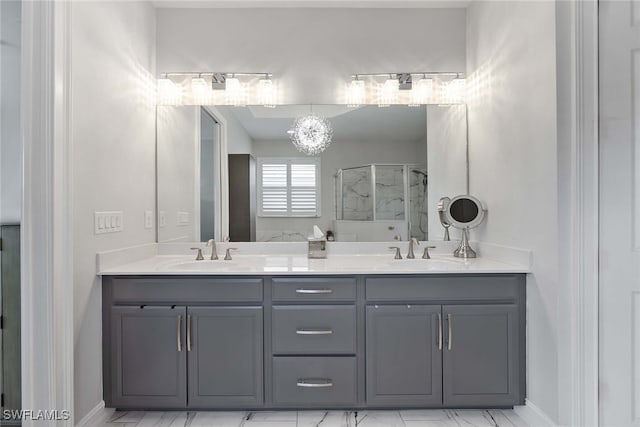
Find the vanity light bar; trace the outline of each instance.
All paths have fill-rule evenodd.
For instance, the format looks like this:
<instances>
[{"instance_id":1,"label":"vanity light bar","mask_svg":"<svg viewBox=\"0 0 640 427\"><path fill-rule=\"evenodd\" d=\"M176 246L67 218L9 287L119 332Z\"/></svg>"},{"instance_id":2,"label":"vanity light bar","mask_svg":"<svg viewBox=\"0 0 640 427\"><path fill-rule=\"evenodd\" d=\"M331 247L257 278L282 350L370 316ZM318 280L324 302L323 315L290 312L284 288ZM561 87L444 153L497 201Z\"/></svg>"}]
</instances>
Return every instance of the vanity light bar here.
<instances>
[{"instance_id":1,"label":"vanity light bar","mask_svg":"<svg viewBox=\"0 0 640 427\"><path fill-rule=\"evenodd\" d=\"M466 82L464 73L456 72L404 72L400 73L367 73L351 74L351 83L346 86L345 99L348 107L357 107L361 105L377 105L382 108L392 105L405 105L417 107L421 105L434 104L434 105L465 104Z\"/></svg>"},{"instance_id":2,"label":"vanity light bar","mask_svg":"<svg viewBox=\"0 0 640 427\"><path fill-rule=\"evenodd\" d=\"M223 72L170 72L161 74L158 82L157 105L224 105L245 106L250 104L263 105L267 107L275 107L279 102L280 96L277 83L272 80L273 73Z\"/></svg>"}]
</instances>

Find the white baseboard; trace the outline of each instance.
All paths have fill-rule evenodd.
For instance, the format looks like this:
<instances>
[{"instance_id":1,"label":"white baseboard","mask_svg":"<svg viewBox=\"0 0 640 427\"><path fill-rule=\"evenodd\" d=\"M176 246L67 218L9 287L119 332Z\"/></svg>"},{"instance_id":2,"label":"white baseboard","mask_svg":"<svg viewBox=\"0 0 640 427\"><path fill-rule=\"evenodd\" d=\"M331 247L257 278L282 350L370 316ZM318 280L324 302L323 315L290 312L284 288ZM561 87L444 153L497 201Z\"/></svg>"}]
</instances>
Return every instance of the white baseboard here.
<instances>
[{"instance_id":1,"label":"white baseboard","mask_svg":"<svg viewBox=\"0 0 640 427\"><path fill-rule=\"evenodd\" d=\"M97 425L100 425L108 420L111 415L114 411L113 409L105 408L105 401L100 401L93 409L78 422L74 425L77 427L93 427Z\"/></svg>"},{"instance_id":2,"label":"white baseboard","mask_svg":"<svg viewBox=\"0 0 640 427\"><path fill-rule=\"evenodd\" d=\"M548 415L537 406L527 399L525 399L525 406L514 406L514 411L516 415L526 422L529 427L558 427L548 416Z\"/></svg>"}]
</instances>

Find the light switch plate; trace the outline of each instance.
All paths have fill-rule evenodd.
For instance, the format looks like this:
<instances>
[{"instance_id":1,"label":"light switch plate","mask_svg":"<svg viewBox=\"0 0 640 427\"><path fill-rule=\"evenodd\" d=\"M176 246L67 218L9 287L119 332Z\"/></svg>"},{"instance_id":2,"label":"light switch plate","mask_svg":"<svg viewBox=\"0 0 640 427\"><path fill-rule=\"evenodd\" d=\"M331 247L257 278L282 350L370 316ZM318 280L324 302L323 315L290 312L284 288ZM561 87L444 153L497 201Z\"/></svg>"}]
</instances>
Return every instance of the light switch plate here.
<instances>
[{"instance_id":1,"label":"light switch plate","mask_svg":"<svg viewBox=\"0 0 640 427\"><path fill-rule=\"evenodd\" d=\"M177 225L180 226L185 226L189 225L190 221L189 216L189 212L182 211L178 211L177 214Z\"/></svg>"},{"instance_id":2,"label":"light switch plate","mask_svg":"<svg viewBox=\"0 0 640 427\"><path fill-rule=\"evenodd\" d=\"M124 231L124 223L123 216L124 216L122 211L110 211L106 212L94 212L94 234L102 234L120 232Z\"/></svg>"},{"instance_id":3,"label":"light switch plate","mask_svg":"<svg viewBox=\"0 0 640 427\"><path fill-rule=\"evenodd\" d=\"M162 227L166 227L166 212L164 211L159 211L159 220L158 218L159 227L164 228Z\"/></svg>"},{"instance_id":4,"label":"light switch plate","mask_svg":"<svg viewBox=\"0 0 640 427\"><path fill-rule=\"evenodd\" d=\"M149 210L148 210L146 211L145 212L144 221L144 225L146 229L151 229L153 226L153 212Z\"/></svg>"}]
</instances>

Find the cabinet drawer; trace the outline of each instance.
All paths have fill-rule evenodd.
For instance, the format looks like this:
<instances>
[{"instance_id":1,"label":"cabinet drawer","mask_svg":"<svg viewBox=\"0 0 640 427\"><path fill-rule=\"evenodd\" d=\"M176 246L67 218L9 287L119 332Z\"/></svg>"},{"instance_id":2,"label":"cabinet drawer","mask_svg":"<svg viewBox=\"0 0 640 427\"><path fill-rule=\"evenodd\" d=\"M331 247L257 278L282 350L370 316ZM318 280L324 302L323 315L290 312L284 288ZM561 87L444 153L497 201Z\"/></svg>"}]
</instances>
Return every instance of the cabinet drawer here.
<instances>
[{"instance_id":1,"label":"cabinet drawer","mask_svg":"<svg viewBox=\"0 0 640 427\"><path fill-rule=\"evenodd\" d=\"M307 306L274 306L272 310L272 333L273 353L278 354L354 354L356 350L356 313L355 306L305 305Z\"/></svg>"},{"instance_id":2,"label":"cabinet drawer","mask_svg":"<svg viewBox=\"0 0 640 427\"><path fill-rule=\"evenodd\" d=\"M113 303L157 303L180 304L196 302L200 304L222 302L262 302L262 288L263 278L220 278L198 277L176 277L121 278L117 277L111 278Z\"/></svg>"},{"instance_id":3,"label":"cabinet drawer","mask_svg":"<svg viewBox=\"0 0 640 427\"><path fill-rule=\"evenodd\" d=\"M474 276L470 275L446 276L433 275L426 277L407 277L393 276L367 278L365 284L366 297L368 301L426 301L433 302L453 300L460 301L496 301L513 302L519 297L519 285L524 286L524 275L490 275Z\"/></svg>"},{"instance_id":4,"label":"cabinet drawer","mask_svg":"<svg viewBox=\"0 0 640 427\"><path fill-rule=\"evenodd\" d=\"M274 301L281 301L285 302L294 301L354 301L356 297L356 279L351 277L343 278L272 278L273 288L272 292Z\"/></svg>"},{"instance_id":5,"label":"cabinet drawer","mask_svg":"<svg viewBox=\"0 0 640 427\"><path fill-rule=\"evenodd\" d=\"M340 406L353 406L356 401L356 357L274 357L273 362L273 382L274 402L277 406L300 405L307 407Z\"/></svg>"}]
</instances>

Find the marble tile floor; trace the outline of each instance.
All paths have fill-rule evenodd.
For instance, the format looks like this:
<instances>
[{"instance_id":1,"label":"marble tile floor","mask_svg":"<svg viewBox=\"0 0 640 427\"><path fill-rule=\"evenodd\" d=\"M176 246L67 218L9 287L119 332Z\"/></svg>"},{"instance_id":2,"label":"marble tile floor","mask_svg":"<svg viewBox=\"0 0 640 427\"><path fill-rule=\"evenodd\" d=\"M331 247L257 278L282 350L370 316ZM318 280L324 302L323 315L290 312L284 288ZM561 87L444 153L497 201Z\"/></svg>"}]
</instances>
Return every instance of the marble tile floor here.
<instances>
[{"instance_id":1,"label":"marble tile floor","mask_svg":"<svg viewBox=\"0 0 640 427\"><path fill-rule=\"evenodd\" d=\"M147 412L137 411L112 413L107 421L95 427L357 427L528 427L512 410L449 410L383 410L350 412L340 411L284 411L262 412Z\"/></svg>"}]
</instances>

